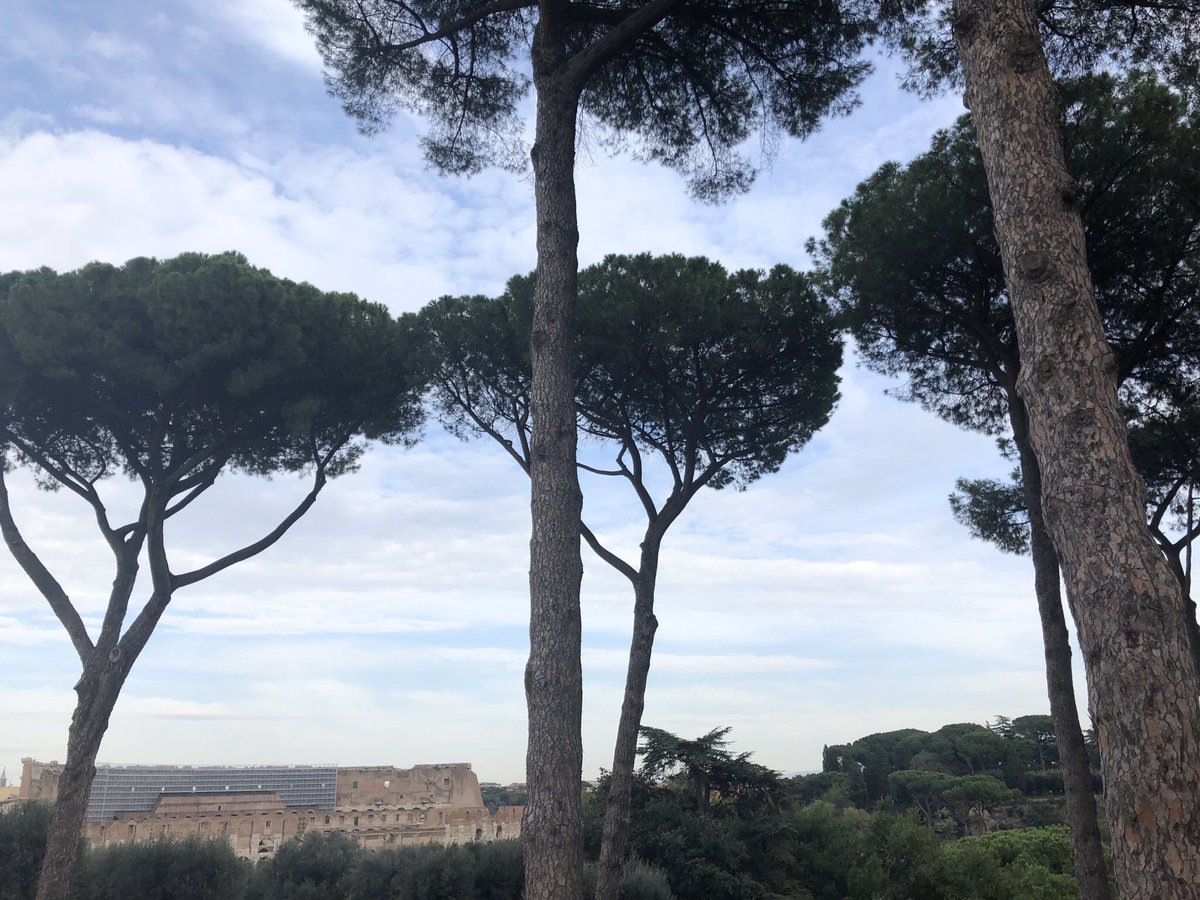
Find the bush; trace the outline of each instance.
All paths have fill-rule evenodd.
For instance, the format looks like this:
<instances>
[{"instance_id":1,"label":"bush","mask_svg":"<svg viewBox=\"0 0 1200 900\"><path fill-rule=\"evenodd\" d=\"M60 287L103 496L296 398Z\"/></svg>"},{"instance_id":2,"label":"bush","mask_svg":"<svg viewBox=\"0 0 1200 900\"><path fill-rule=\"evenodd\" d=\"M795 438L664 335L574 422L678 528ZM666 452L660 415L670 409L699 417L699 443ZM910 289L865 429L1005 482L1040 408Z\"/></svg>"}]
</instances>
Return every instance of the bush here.
<instances>
[{"instance_id":1,"label":"bush","mask_svg":"<svg viewBox=\"0 0 1200 900\"><path fill-rule=\"evenodd\" d=\"M48 804L39 802L27 802L19 805L12 811L0 816L0 900L32 900L35 894L38 875L41 865L53 807Z\"/></svg>"},{"instance_id":2,"label":"bush","mask_svg":"<svg viewBox=\"0 0 1200 900\"><path fill-rule=\"evenodd\" d=\"M343 881L358 867L364 852L352 837L342 832L329 831L325 832L310 832L287 840L278 849L273 858L259 863L255 876L256 897L262 900L325 900L340 895Z\"/></svg>"},{"instance_id":3,"label":"bush","mask_svg":"<svg viewBox=\"0 0 1200 900\"><path fill-rule=\"evenodd\" d=\"M82 858L73 883L72 900L239 900L246 895L251 868L249 863L237 857L226 840L219 838L206 839L193 836L181 841L164 839L149 843L117 845L87 852Z\"/></svg>"},{"instance_id":4,"label":"bush","mask_svg":"<svg viewBox=\"0 0 1200 900\"><path fill-rule=\"evenodd\" d=\"M521 900L524 884L524 871L521 844L516 840L504 840L491 843L470 845L470 849L476 854L475 871L475 897L479 900Z\"/></svg>"},{"instance_id":5,"label":"bush","mask_svg":"<svg viewBox=\"0 0 1200 900\"><path fill-rule=\"evenodd\" d=\"M675 900L667 874L663 869L636 859L626 860L618 890L618 900ZM584 870L584 889L583 896L589 900L595 897L597 876L595 864L587 863Z\"/></svg>"},{"instance_id":6,"label":"bush","mask_svg":"<svg viewBox=\"0 0 1200 900\"><path fill-rule=\"evenodd\" d=\"M523 884L520 844L514 841L504 841L496 844L426 845L363 854L356 869L342 881L342 893L335 896L349 900L520 900Z\"/></svg>"},{"instance_id":7,"label":"bush","mask_svg":"<svg viewBox=\"0 0 1200 900\"><path fill-rule=\"evenodd\" d=\"M950 842L943 847L940 863L942 881L951 896L973 897L977 900L1009 900L1018 896L1024 900L1073 900L1078 894L1073 868L1073 858L1068 828L1064 825L1042 828L1009 830Z\"/></svg>"}]
</instances>

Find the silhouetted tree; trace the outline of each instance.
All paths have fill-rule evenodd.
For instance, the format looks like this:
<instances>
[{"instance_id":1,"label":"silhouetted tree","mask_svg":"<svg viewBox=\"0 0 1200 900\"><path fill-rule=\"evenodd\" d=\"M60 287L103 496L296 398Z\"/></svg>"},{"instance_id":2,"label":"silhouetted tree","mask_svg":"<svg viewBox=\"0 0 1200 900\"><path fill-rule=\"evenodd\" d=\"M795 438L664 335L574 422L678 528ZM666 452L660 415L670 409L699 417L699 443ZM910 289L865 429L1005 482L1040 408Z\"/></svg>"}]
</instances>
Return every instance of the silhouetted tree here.
<instances>
[{"instance_id":1,"label":"silhouetted tree","mask_svg":"<svg viewBox=\"0 0 1200 900\"><path fill-rule=\"evenodd\" d=\"M308 511L329 479L352 470L369 440L407 441L420 420L420 384L410 369L404 328L381 306L273 277L236 254L186 254L171 260L136 259L119 268L98 263L61 275L47 269L0 276L0 525L9 550L65 628L81 664L75 709L38 891L38 900L63 900L67 895L99 747L123 684L175 593L268 549ZM67 592L22 535L11 508L5 477L17 465L31 468L42 487L67 490L88 506L114 561L111 589L98 634L93 638ZM260 539L186 572L173 567L168 553L167 524L209 490L225 470L250 474L308 473L312 485L296 507ZM131 478L142 490L142 502L129 522L113 522L102 495L106 478ZM130 623L126 621L143 559L149 573L149 595Z\"/></svg>"},{"instance_id":2,"label":"silhouetted tree","mask_svg":"<svg viewBox=\"0 0 1200 900\"><path fill-rule=\"evenodd\" d=\"M620 0L603 4L562 0L490 0L486 2L363 0L298 0L324 59L329 87L366 131L380 128L398 106L418 111L432 123L423 143L430 162L444 171L470 172L492 163L515 166L520 158L518 103L531 84L537 93L532 158L537 227L537 283L532 321L531 454L531 648L525 683L529 709L527 777L530 792L523 829L530 900L557 897L576 900L580 889L581 676L579 590L582 572L579 542L581 499L576 468L573 338L578 265L574 157L578 123L581 113L618 141L631 140L638 155L685 172L696 195L710 200L747 187L755 170L737 149L757 129L770 145L781 133L804 138L827 116L853 107L853 89L870 68L858 56L868 39L917 3L912 0L809 0L702 2ZM615 846L600 862L599 900L615 900L622 860Z\"/></svg>"}]
</instances>

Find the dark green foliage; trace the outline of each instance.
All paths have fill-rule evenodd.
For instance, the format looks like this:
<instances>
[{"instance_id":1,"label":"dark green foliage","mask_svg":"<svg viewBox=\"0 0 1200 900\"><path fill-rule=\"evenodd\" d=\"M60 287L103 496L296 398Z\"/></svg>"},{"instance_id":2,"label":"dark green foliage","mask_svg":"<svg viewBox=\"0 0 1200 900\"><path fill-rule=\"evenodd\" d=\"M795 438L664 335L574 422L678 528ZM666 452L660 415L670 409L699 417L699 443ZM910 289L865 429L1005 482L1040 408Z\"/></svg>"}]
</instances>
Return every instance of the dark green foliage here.
<instances>
[{"instance_id":1,"label":"dark green foliage","mask_svg":"<svg viewBox=\"0 0 1200 900\"><path fill-rule=\"evenodd\" d=\"M766 274L750 270L732 273L705 258L613 256L580 272L577 406L583 432L614 445L620 455L616 475L638 468L642 451L660 455L687 496L703 486L744 485L778 469L788 454L804 444L826 422L836 400L841 348L831 315L806 276L779 265ZM461 433L486 432L503 442L525 467L528 457L530 363L528 349L534 280L531 276L513 278L501 297L442 297L419 314L437 368L435 396L447 424Z\"/></svg>"},{"instance_id":2,"label":"dark green foliage","mask_svg":"<svg viewBox=\"0 0 1200 900\"><path fill-rule=\"evenodd\" d=\"M826 290L835 297L867 363L881 373L907 376L903 397L914 400L955 424L991 433L1005 431L1007 405L1001 388L1017 371L1016 340L992 225L986 181L967 117L934 137L932 149L904 167L890 162L861 184L825 221L825 238L810 244L821 265ZM1064 85L1064 140L1083 215L1097 296L1121 374L1145 386L1171 384L1182 360L1195 360L1200 321L1200 142L1195 140L1200 113L1188 111L1180 96L1144 76L1118 81L1103 76Z\"/></svg>"},{"instance_id":3,"label":"dark green foliage","mask_svg":"<svg viewBox=\"0 0 1200 900\"><path fill-rule=\"evenodd\" d=\"M753 847L748 845L740 833L746 828L744 820L720 814L700 815L692 802L680 806L680 796L661 789L645 805L635 806L630 833L630 852L665 871L675 894L681 899L707 897L716 900L739 900L763 895L751 872Z\"/></svg>"},{"instance_id":4,"label":"dark green foliage","mask_svg":"<svg viewBox=\"0 0 1200 900\"><path fill-rule=\"evenodd\" d=\"M38 802L27 802L19 805L11 811L0 815L0 900L32 900L36 889L38 874L41 866L52 810L49 804Z\"/></svg>"},{"instance_id":5,"label":"dark green foliage","mask_svg":"<svg viewBox=\"0 0 1200 900\"><path fill-rule=\"evenodd\" d=\"M806 137L826 114L849 111L856 102L852 91L870 69L858 56L864 45L886 25L918 4L905 0L834 2L700 2L665 5L640 25L633 20L646 4L621 0L601 6L572 2L557 5L554 23L564 29L568 61L556 75L578 93L579 110L618 141L631 140L637 154L685 172L698 195L709 198L747 187L754 167L738 153L739 147L754 130ZM524 159L518 104L530 87L527 62L538 14L535 0L507 3L368 0L297 0L326 65L328 87L367 133L382 128L398 108L415 110L431 124L422 144L435 167L449 172L473 172L493 163L518 168Z\"/></svg>"},{"instance_id":6,"label":"dark green foliage","mask_svg":"<svg viewBox=\"0 0 1200 900\"><path fill-rule=\"evenodd\" d=\"M236 900L244 895L251 864L237 858L226 840L191 837L178 842L165 839L143 844L119 845L92 851L84 856L73 881L72 900L124 900L131 897L140 900Z\"/></svg>"},{"instance_id":7,"label":"dark green foliage","mask_svg":"<svg viewBox=\"0 0 1200 900\"><path fill-rule=\"evenodd\" d=\"M629 860L624 867L618 895L619 900L675 900L666 874L660 869L638 860Z\"/></svg>"},{"instance_id":8,"label":"dark green foliage","mask_svg":"<svg viewBox=\"0 0 1200 900\"><path fill-rule=\"evenodd\" d=\"M1078 894L1073 873L1073 859L1068 828L1062 824L1045 828L1004 831L950 842L942 848L939 875L947 896L976 898L980 900L1010 900L1014 898L1033 900L1073 900Z\"/></svg>"},{"instance_id":9,"label":"dark green foliage","mask_svg":"<svg viewBox=\"0 0 1200 900\"><path fill-rule=\"evenodd\" d=\"M1200 440L1200 177L1200 108L1147 76L1133 75L1121 81L1108 77L1085 78L1062 85L1064 147L1077 187L1066 200L1080 205L1097 299L1114 352L1138 462L1145 470L1151 492L1148 517L1167 556L1178 558L1184 546L1164 533L1164 516L1178 528L1188 481L1194 478ZM999 435L1008 432L1008 402L1014 395L1020 360L992 224L985 177L968 118L937 135L930 150L905 166L889 163L869 178L825 222L825 239L809 244L820 262L825 290L835 298L867 364L878 371L907 378L902 394L957 425ZM960 481L951 503L957 517L976 534L1010 552L1024 552L1028 542L1025 504L1019 483Z\"/></svg>"},{"instance_id":10,"label":"dark green foliage","mask_svg":"<svg viewBox=\"0 0 1200 900\"><path fill-rule=\"evenodd\" d=\"M839 808L849 806L866 807L865 783L861 777L861 771L855 772L828 771L791 778L786 783L789 796L795 804L804 805L821 801Z\"/></svg>"},{"instance_id":11,"label":"dark green foliage","mask_svg":"<svg viewBox=\"0 0 1200 900\"><path fill-rule=\"evenodd\" d=\"M716 728L694 740L683 739L660 729L644 726L640 728L641 742L637 751L643 760L639 773L642 779L651 782L660 782L673 778L685 782L696 801L696 807L700 812L709 809L715 792L725 808L756 809L781 799L781 786L779 773L749 761L750 752L735 754L725 749L729 742L725 739L731 728Z\"/></svg>"},{"instance_id":12,"label":"dark green foliage","mask_svg":"<svg viewBox=\"0 0 1200 900\"><path fill-rule=\"evenodd\" d=\"M312 833L285 843L271 860L261 863L256 871L254 900L305 900L311 898L343 898L347 900L519 900L524 886L520 844L515 841L447 846L429 845L368 852L361 849L351 837L339 832Z\"/></svg>"},{"instance_id":13,"label":"dark green foliage","mask_svg":"<svg viewBox=\"0 0 1200 900\"><path fill-rule=\"evenodd\" d=\"M0 297L0 397L4 435L24 457L58 460L60 466L87 479L123 472L131 477L214 477L221 468L258 474L302 470L331 452L330 477L352 467L362 449L352 438L404 439L419 421L418 379L410 372L405 331L382 306L276 278L233 253L214 256L188 253L170 260L136 259L119 268L97 262L61 276L47 269L11 275Z\"/></svg>"},{"instance_id":14,"label":"dark green foliage","mask_svg":"<svg viewBox=\"0 0 1200 900\"><path fill-rule=\"evenodd\" d=\"M630 859L625 862L618 890L618 900L674 900L669 879L664 870L637 859ZM584 871L584 900L591 900L595 894L596 869L594 864L586 864Z\"/></svg>"},{"instance_id":15,"label":"dark green foliage","mask_svg":"<svg viewBox=\"0 0 1200 900\"><path fill-rule=\"evenodd\" d=\"M336 895L342 890L349 875L363 862L364 854L357 842L349 835L338 831L311 832L284 842L278 849L273 858L259 862L255 875L256 895L264 900L319 900Z\"/></svg>"},{"instance_id":16,"label":"dark green foliage","mask_svg":"<svg viewBox=\"0 0 1200 900\"><path fill-rule=\"evenodd\" d=\"M704 258L633 256L611 256L580 274L580 405L588 434L614 441L632 429L640 441L680 467L713 473L708 486L744 485L778 469L788 454L804 444L825 424L838 396L836 371L841 361L841 344L831 313L806 276L779 264L766 273L747 269L733 273Z\"/></svg>"},{"instance_id":17,"label":"dark green foliage","mask_svg":"<svg viewBox=\"0 0 1200 900\"><path fill-rule=\"evenodd\" d=\"M992 543L1004 552L1021 555L1029 552L1029 521L1019 470L1015 470L1007 483L992 479L957 479L955 483L956 490L948 498L954 518L971 532L973 537Z\"/></svg>"},{"instance_id":18,"label":"dark green foliage","mask_svg":"<svg viewBox=\"0 0 1200 900\"><path fill-rule=\"evenodd\" d=\"M890 812L872 815L868 828L868 862L862 867L866 871L876 870L881 876L873 892L866 895L875 900L914 900L920 898L958 900L962 898L944 893L936 866L943 844L912 815L896 815Z\"/></svg>"},{"instance_id":19,"label":"dark green foliage","mask_svg":"<svg viewBox=\"0 0 1200 900\"><path fill-rule=\"evenodd\" d=\"M630 852L664 871L677 900L765 900L782 897L812 900L957 900L972 898L1058 898L1064 885L1074 890L1070 846L1063 828L998 832L979 839L942 840L912 814L876 813L819 802L802 806L785 802L761 804L750 810L718 800L706 814L698 815L689 789L673 782L655 785L642 780L635 789ZM603 778L585 806L585 815L597 827L603 813L605 782ZM980 778L940 776L955 784ZM999 794L1008 791L996 779L987 779Z\"/></svg>"},{"instance_id":20,"label":"dark green foliage","mask_svg":"<svg viewBox=\"0 0 1200 900\"><path fill-rule=\"evenodd\" d=\"M523 790L512 790L499 786L483 785L480 790L485 807L494 814L502 806L525 806L527 799L527 792Z\"/></svg>"},{"instance_id":21,"label":"dark green foliage","mask_svg":"<svg viewBox=\"0 0 1200 900\"><path fill-rule=\"evenodd\" d=\"M824 755L825 773L794 779L792 791L804 800L815 796L837 805L853 805L871 809L888 796L905 806L915 800L890 778L896 772L909 772L905 777L946 787L967 776L989 776L1000 780L1003 787L1034 795L1062 795L1062 786L1057 745L1049 715L1030 715L1011 719L1000 716L992 727L968 723L947 725L932 733L909 729L866 736L849 744L826 747ZM985 806L1008 802L1011 793L988 801ZM968 807L957 809L959 825L963 826ZM933 817L944 804L940 798L936 806L924 812ZM975 785L991 787L989 782L979 782Z\"/></svg>"},{"instance_id":22,"label":"dark green foliage","mask_svg":"<svg viewBox=\"0 0 1200 900\"><path fill-rule=\"evenodd\" d=\"M1200 4L1189 0L1167 3L1132 0L1044 0L1037 5L1042 45L1055 77L1071 77L1099 70L1151 69L1167 73L1180 82L1194 82L1197 61L1200 57ZM932 94L949 87L961 87L962 77L951 31L951 3L927 4L925 17L911 20L900 30L898 42L910 65L906 85L922 93Z\"/></svg>"},{"instance_id":23,"label":"dark green foliage","mask_svg":"<svg viewBox=\"0 0 1200 900\"><path fill-rule=\"evenodd\" d=\"M957 776L928 770L903 770L889 774L890 795L899 807L916 809L927 826L934 827L943 811L949 814L961 834L970 833L973 827L981 827L984 812L1017 799L1019 791L1009 788L998 778L988 775Z\"/></svg>"},{"instance_id":24,"label":"dark green foliage","mask_svg":"<svg viewBox=\"0 0 1200 900\"><path fill-rule=\"evenodd\" d=\"M115 846L84 852L74 883L71 900L284 900L520 900L524 886L520 843L514 840L446 847L433 845L372 852L364 851L349 835L338 832L314 832L285 842L272 858L253 865L236 857L225 840L192 838ZM37 873L50 811L44 804L29 804L11 815L0 816L0 900L33 900ZM662 874L638 873L633 879L639 884L663 882ZM658 900L662 895L644 893L630 895Z\"/></svg>"},{"instance_id":25,"label":"dark green foliage","mask_svg":"<svg viewBox=\"0 0 1200 900\"><path fill-rule=\"evenodd\" d=\"M917 729L906 729L866 736L848 745L826 746L823 763L826 772L846 772L853 778L861 776L865 797L862 805L870 807L877 803L888 791L887 778L890 773L909 766L915 755L929 749L930 735Z\"/></svg>"},{"instance_id":26,"label":"dark green foliage","mask_svg":"<svg viewBox=\"0 0 1200 900\"><path fill-rule=\"evenodd\" d=\"M520 842L513 840L505 840L492 843L472 844L468 849L475 855L475 897L479 900L520 900L524 884L524 873Z\"/></svg>"}]
</instances>

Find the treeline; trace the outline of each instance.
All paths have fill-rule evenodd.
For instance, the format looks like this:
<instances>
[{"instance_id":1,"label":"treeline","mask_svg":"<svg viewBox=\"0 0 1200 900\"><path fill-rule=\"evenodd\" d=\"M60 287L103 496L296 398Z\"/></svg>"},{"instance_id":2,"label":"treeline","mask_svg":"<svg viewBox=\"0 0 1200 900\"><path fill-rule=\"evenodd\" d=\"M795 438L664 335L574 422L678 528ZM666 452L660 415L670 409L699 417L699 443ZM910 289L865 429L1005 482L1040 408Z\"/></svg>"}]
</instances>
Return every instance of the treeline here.
<instances>
[{"instance_id":1,"label":"treeline","mask_svg":"<svg viewBox=\"0 0 1200 900\"><path fill-rule=\"evenodd\" d=\"M873 810L883 804L915 810L926 825L955 829L960 836L975 833L994 825L992 811L1006 806L1013 810L1006 823L1041 825L1061 821L1056 804L1017 801L1061 797L1064 791L1057 742L1049 715L1028 715L1015 718L999 717L989 727L973 723L949 724L933 732L906 729L869 735L847 744L824 747L822 772L792 779L791 795L801 804L821 800L837 805ZM1093 733L1088 732L1086 740L1095 791L1100 789L1099 756Z\"/></svg>"},{"instance_id":2,"label":"treeline","mask_svg":"<svg viewBox=\"0 0 1200 900\"><path fill-rule=\"evenodd\" d=\"M224 839L190 837L179 842L167 839L141 844L120 845L84 851L71 887L70 900L359 900L519 900L523 890L521 847L517 841L448 846L420 846L374 852L364 851L350 835L340 832L313 832L283 843L273 858L254 863L237 857ZM33 900L50 818L50 806L31 802L0 818L0 900Z\"/></svg>"},{"instance_id":3,"label":"treeline","mask_svg":"<svg viewBox=\"0 0 1200 900\"><path fill-rule=\"evenodd\" d=\"M1077 895L1066 826L1006 831L945 842L909 814L841 809L822 801L802 806L789 799L783 785L771 802L761 805L718 799L702 812L694 808L692 790L637 781L631 842L636 858L626 865L620 895L625 900L750 900L783 897L817 900L898 900L917 897L930 900L1010 900L1015 897L1070 898ZM197 839L118 846L84 853L71 893L72 900L468 900L519 900L524 895L520 844L515 841L447 847L432 846L365 852L345 833L312 833L284 844L274 858L256 864L237 858L221 839ZM49 807L30 803L17 813L0 817L0 848L9 851L0 856L0 900L32 900L49 818ZM606 785L602 783L585 798L587 850L592 861L585 876L585 897L591 896Z\"/></svg>"},{"instance_id":4,"label":"treeline","mask_svg":"<svg viewBox=\"0 0 1200 900\"><path fill-rule=\"evenodd\" d=\"M629 852L618 895L625 900L902 900L999 900L1078 897L1069 834L1058 813L1057 750L1046 716L999 717L992 725L953 724L931 732L910 729L870 735L847 744L825 747L825 772L788 779L729 748L728 727L688 740L655 728L642 728L640 764L633 786ZM523 896L524 876L519 842L419 847L367 852L344 832L315 832L285 842L273 857L254 864L238 858L221 839L123 845L84 852L71 900L518 900ZM28 803L0 820L0 900L32 900L49 820L48 806ZM584 785L585 899L593 896L610 780L605 773L594 785Z\"/></svg>"},{"instance_id":5,"label":"treeline","mask_svg":"<svg viewBox=\"0 0 1200 900\"><path fill-rule=\"evenodd\" d=\"M1053 737L1045 732L1043 715L999 720L992 726L951 725L930 734L914 729L866 737L847 745L827 748L826 759L840 769L788 780L728 748L728 727L689 741L652 727L642 729L641 765L635 784L629 854L663 870L675 898L702 900L791 897L819 900L911 898L955 900L1078 897L1069 832L1061 822L1055 802L1031 801L986 768L1054 771ZM598 853L607 779L585 795L585 849L592 859ZM914 774L941 786L941 795L904 776ZM880 790L873 802L866 800L866 771ZM914 762L950 770L910 769Z\"/></svg>"},{"instance_id":6,"label":"treeline","mask_svg":"<svg viewBox=\"0 0 1200 900\"><path fill-rule=\"evenodd\" d=\"M526 806L527 792L523 789L518 789L511 786L506 787L497 785L486 784L480 786L481 795L484 805L491 813L495 814L501 806Z\"/></svg>"}]
</instances>

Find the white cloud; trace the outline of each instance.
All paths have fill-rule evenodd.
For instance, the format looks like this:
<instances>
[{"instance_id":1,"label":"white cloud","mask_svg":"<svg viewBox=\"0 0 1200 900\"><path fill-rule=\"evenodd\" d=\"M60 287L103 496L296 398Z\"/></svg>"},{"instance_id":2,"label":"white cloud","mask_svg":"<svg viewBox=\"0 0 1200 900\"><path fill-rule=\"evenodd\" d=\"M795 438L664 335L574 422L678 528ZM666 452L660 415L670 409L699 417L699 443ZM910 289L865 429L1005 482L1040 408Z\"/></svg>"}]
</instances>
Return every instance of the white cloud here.
<instances>
[{"instance_id":1,"label":"white cloud","mask_svg":"<svg viewBox=\"0 0 1200 900\"><path fill-rule=\"evenodd\" d=\"M264 49L278 58L311 70L320 70L321 62L312 38L304 29L303 16L289 0L207 0L203 2L189 0L197 12L214 18L223 26L225 33Z\"/></svg>"},{"instance_id":2,"label":"white cloud","mask_svg":"<svg viewBox=\"0 0 1200 900\"><path fill-rule=\"evenodd\" d=\"M441 293L498 292L509 275L532 269L535 231L529 182L501 172L446 180L426 171L407 118L373 141L355 138L319 84L319 61L295 9L285 0L190 4L136 23L81 23L73 39L29 13L27 33L2 37L6 51L65 91L63 106L25 102L0 123L0 187L8 212L0 224L0 268L74 268L90 260L235 249L277 274L412 310ZM659 580L659 634L645 721L686 735L733 723L737 745L779 769L814 767L822 745L881 729L1040 709L1040 654L1027 565L972 542L950 519L944 499L957 475L1004 472L989 440L941 425L919 410L881 397L883 379L848 368L835 419L805 450L745 493L704 491L667 536ZM528 485L524 475L489 442L457 443L430 426L428 439L412 451L373 450L359 473L330 483L310 515L264 555L178 594L132 675L101 756L115 762L413 762L470 758L483 776L505 781L523 777L525 719L521 674L527 643ZM920 150L931 129L958 114L957 100L919 107L884 85L874 87L862 115L833 122L807 145L787 144L750 194L721 207L696 207L678 175L620 157L585 157L578 172L582 262L614 251L707 254L732 267L803 263L803 243L829 208L884 159ZM13 769L19 756L62 757L78 664L57 623L11 561L0 557L0 761ZM589 775L610 759L631 615L630 585L585 550L586 742ZM12 476L13 505L22 527L95 627L111 577L111 556L72 496L37 493L24 476ZM262 535L306 490L296 479L225 478L172 527L172 560L178 569L196 566ZM632 499L593 479L586 481L586 515L607 542L632 559L642 535L643 516ZM137 504L130 485L105 483L115 516ZM72 55L81 48L109 68L85 71ZM267 108L280 96L295 109Z\"/></svg>"},{"instance_id":3,"label":"white cloud","mask_svg":"<svg viewBox=\"0 0 1200 900\"><path fill-rule=\"evenodd\" d=\"M120 264L134 255L172 256L189 249L214 253L237 248L255 263L297 280L308 280L325 289L352 290L398 309L415 309L444 292L498 291L510 274L526 269L527 198L497 175L481 176L483 203L468 209L451 194L452 183L430 177L416 158L390 160L385 146L373 157L334 148L270 159L247 157L238 162L148 140L125 141L94 130L58 135L41 131L0 141L0 189L23 214L0 222L0 268L28 268L44 265L66 270L97 259Z\"/></svg>"},{"instance_id":4,"label":"white cloud","mask_svg":"<svg viewBox=\"0 0 1200 900\"><path fill-rule=\"evenodd\" d=\"M112 32L94 31L87 35L83 42L82 48L85 53L93 54L107 62L142 60L148 58L148 53L145 47L121 34Z\"/></svg>"}]
</instances>

